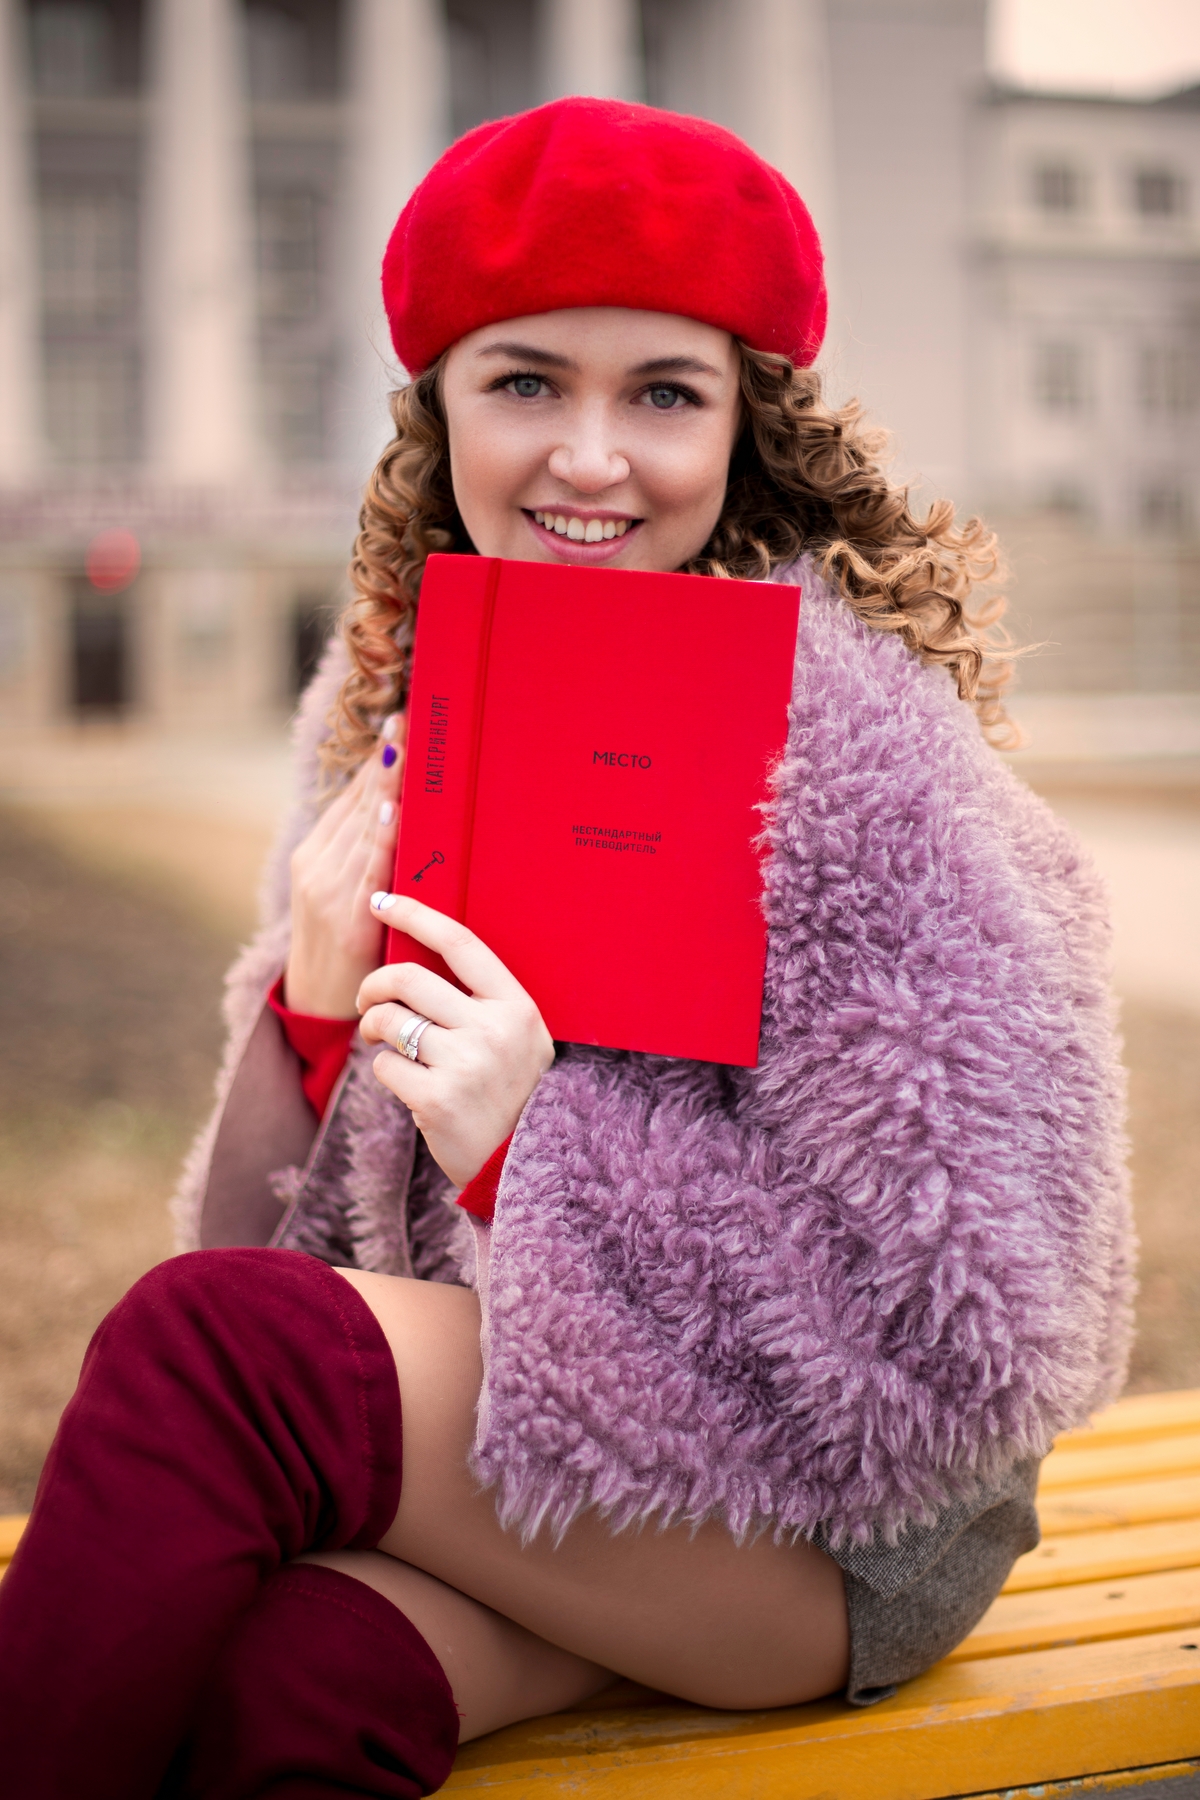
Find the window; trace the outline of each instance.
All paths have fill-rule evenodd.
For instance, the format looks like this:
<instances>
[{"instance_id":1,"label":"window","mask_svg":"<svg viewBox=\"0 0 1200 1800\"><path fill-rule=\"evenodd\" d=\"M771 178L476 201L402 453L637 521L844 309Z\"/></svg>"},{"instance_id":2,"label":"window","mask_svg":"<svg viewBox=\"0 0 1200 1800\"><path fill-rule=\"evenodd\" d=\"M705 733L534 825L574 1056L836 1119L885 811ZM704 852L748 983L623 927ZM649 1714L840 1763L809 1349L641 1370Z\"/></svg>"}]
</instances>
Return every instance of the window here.
<instances>
[{"instance_id":1,"label":"window","mask_svg":"<svg viewBox=\"0 0 1200 1800\"><path fill-rule=\"evenodd\" d=\"M1143 411L1151 417L1185 417L1196 410L1199 384L1196 352L1188 344L1168 343L1144 346L1141 352L1139 366L1139 397Z\"/></svg>"},{"instance_id":2,"label":"window","mask_svg":"<svg viewBox=\"0 0 1200 1800\"><path fill-rule=\"evenodd\" d=\"M1035 204L1044 212L1058 216L1073 214L1082 210L1085 202L1085 186L1082 174L1076 167L1064 161L1042 163L1034 171L1033 188Z\"/></svg>"},{"instance_id":3,"label":"window","mask_svg":"<svg viewBox=\"0 0 1200 1800\"><path fill-rule=\"evenodd\" d=\"M246 14L246 51L249 88L252 99L261 102L296 102L335 94L338 88L340 6L337 0L250 0Z\"/></svg>"},{"instance_id":4,"label":"window","mask_svg":"<svg viewBox=\"0 0 1200 1800\"><path fill-rule=\"evenodd\" d=\"M1043 410L1058 413L1078 413L1086 406L1088 399L1085 358L1081 345L1068 341L1050 341L1037 346L1035 369L1035 391L1037 402Z\"/></svg>"},{"instance_id":5,"label":"window","mask_svg":"<svg viewBox=\"0 0 1200 1800\"><path fill-rule=\"evenodd\" d=\"M1144 218L1174 218L1185 214L1187 196L1186 185L1182 177L1165 168L1145 168L1136 172L1134 178L1134 204L1137 212Z\"/></svg>"},{"instance_id":6,"label":"window","mask_svg":"<svg viewBox=\"0 0 1200 1800\"><path fill-rule=\"evenodd\" d=\"M1188 526L1190 510L1186 493L1178 483L1170 479L1146 484L1141 491L1139 507L1141 525L1149 532L1172 535L1180 535Z\"/></svg>"},{"instance_id":7,"label":"window","mask_svg":"<svg viewBox=\"0 0 1200 1800\"><path fill-rule=\"evenodd\" d=\"M326 362L321 356L267 356L263 366L263 392L264 424L269 441L281 461L288 463L316 462L325 454L325 406Z\"/></svg>"},{"instance_id":8,"label":"window","mask_svg":"<svg viewBox=\"0 0 1200 1800\"><path fill-rule=\"evenodd\" d=\"M79 188L51 190L43 195L40 211L43 302L48 323L103 324L124 318L134 304L136 276L135 249L135 216L131 197L119 190Z\"/></svg>"},{"instance_id":9,"label":"window","mask_svg":"<svg viewBox=\"0 0 1200 1800\"><path fill-rule=\"evenodd\" d=\"M250 93L255 100L276 101L306 98L309 90L309 38L304 20L272 6L254 5L247 14L247 56Z\"/></svg>"},{"instance_id":10,"label":"window","mask_svg":"<svg viewBox=\"0 0 1200 1800\"><path fill-rule=\"evenodd\" d=\"M1044 490L1042 500L1043 509L1064 519L1086 520L1092 511L1086 492L1077 482L1069 477L1061 477L1051 481Z\"/></svg>"},{"instance_id":11,"label":"window","mask_svg":"<svg viewBox=\"0 0 1200 1800\"><path fill-rule=\"evenodd\" d=\"M313 317L319 310L319 254L317 197L311 189L299 188L261 191L258 202L258 254L260 317L267 323L290 322Z\"/></svg>"},{"instance_id":12,"label":"window","mask_svg":"<svg viewBox=\"0 0 1200 1800\"><path fill-rule=\"evenodd\" d=\"M128 462L136 454L138 417L137 369L134 351L123 345L50 342L45 348L47 424L52 445L58 458L71 464Z\"/></svg>"},{"instance_id":13,"label":"window","mask_svg":"<svg viewBox=\"0 0 1200 1800\"><path fill-rule=\"evenodd\" d=\"M506 116L536 104L540 96L538 7L533 0L447 0L446 12L452 135L457 136L486 119Z\"/></svg>"},{"instance_id":14,"label":"window","mask_svg":"<svg viewBox=\"0 0 1200 1800\"><path fill-rule=\"evenodd\" d=\"M132 700L130 606L128 596L99 595L84 581L77 585L70 617L70 700L76 711L120 713L127 708Z\"/></svg>"},{"instance_id":15,"label":"window","mask_svg":"<svg viewBox=\"0 0 1200 1800\"><path fill-rule=\"evenodd\" d=\"M94 0L43 0L31 10L30 29L34 84L38 93L59 97L76 97L107 93L113 85L113 18L107 6Z\"/></svg>"},{"instance_id":16,"label":"window","mask_svg":"<svg viewBox=\"0 0 1200 1800\"><path fill-rule=\"evenodd\" d=\"M80 182L57 182L42 190L40 211L40 233L47 423L51 442L59 458L70 463L129 461L136 452L139 414L137 332L137 225L134 195L127 187Z\"/></svg>"}]
</instances>

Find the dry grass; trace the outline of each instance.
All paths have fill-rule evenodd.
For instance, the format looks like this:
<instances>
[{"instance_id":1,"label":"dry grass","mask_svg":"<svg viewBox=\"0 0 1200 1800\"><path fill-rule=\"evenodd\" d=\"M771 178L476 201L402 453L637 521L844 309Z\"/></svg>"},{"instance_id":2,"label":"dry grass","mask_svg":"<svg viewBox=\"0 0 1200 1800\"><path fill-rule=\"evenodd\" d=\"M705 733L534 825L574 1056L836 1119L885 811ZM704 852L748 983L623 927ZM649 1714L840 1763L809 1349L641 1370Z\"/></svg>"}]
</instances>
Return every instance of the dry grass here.
<instances>
[{"instance_id":1,"label":"dry grass","mask_svg":"<svg viewBox=\"0 0 1200 1800\"><path fill-rule=\"evenodd\" d=\"M96 859L67 853L28 818L0 814L0 1227L5 1277L0 1293L0 1512L26 1509L59 1412L72 1390L86 1342L99 1320L139 1274L172 1252L166 1205L184 1147L206 1108L220 1043L219 985L236 940L171 903L157 884L138 885L98 871Z\"/></svg>"},{"instance_id":2,"label":"dry grass","mask_svg":"<svg viewBox=\"0 0 1200 1800\"><path fill-rule=\"evenodd\" d=\"M157 877L134 875L97 830L79 844L64 837L62 819L49 836L31 818L0 814L0 1227L6 1277L0 1292L0 1513L26 1510L61 1407L70 1395L88 1337L104 1313L142 1271L171 1252L165 1206L185 1143L205 1110L219 1047L219 978L236 942L229 922L247 916L252 865L239 839L221 876L229 896L224 912L184 906ZM1200 1017L1134 1005L1126 1009L1127 1048L1133 1076L1135 1197L1144 1244L1140 1336L1130 1382L1135 1390L1200 1385Z\"/></svg>"}]
</instances>

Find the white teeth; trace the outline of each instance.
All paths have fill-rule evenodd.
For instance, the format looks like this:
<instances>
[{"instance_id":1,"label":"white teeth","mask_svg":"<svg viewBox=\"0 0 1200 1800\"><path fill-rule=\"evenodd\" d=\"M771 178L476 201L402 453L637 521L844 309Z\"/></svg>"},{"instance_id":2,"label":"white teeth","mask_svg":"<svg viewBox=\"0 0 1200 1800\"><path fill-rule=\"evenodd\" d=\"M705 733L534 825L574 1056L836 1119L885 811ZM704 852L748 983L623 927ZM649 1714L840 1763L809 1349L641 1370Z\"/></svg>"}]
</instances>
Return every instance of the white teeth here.
<instances>
[{"instance_id":1,"label":"white teeth","mask_svg":"<svg viewBox=\"0 0 1200 1800\"><path fill-rule=\"evenodd\" d=\"M593 519L586 522L577 517L568 518L564 515L556 515L536 510L532 515L539 525L575 542L594 543L624 536L633 522L627 519L618 521Z\"/></svg>"}]
</instances>

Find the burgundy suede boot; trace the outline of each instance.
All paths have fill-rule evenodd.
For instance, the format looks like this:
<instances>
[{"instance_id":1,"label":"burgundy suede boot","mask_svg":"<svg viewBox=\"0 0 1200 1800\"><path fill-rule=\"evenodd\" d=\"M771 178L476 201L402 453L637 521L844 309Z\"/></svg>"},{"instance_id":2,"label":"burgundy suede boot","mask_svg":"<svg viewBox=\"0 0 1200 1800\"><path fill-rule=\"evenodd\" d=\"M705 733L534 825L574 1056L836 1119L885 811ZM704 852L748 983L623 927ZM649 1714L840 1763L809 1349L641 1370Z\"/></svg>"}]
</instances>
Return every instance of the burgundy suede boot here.
<instances>
[{"instance_id":1,"label":"burgundy suede boot","mask_svg":"<svg viewBox=\"0 0 1200 1800\"><path fill-rule=\"evenodd\" d=\"M191 1729L160 1792L160 1800L325 1800L337 1795L371 1796L383 1800L416 1800L437 1790L449 1775L457 1745L459 1721L450 1686L432 1650L402 1612L375 1590L334 1569L297 1563L273 1575L221 1653L202 1694Z\"/></svg>"},{"instance_id":2,"label":"burgundy suede boot","mask_svg":"<svg viewBox=\"0 0 1200 1800\"><path fill-rule=\"evenodd\" d=\"M193 1715L197 1697L220 1652L280 1564L309 1548L374 1548L396 1514L401 1484L401 1411L394 1361L381 1328L354 1288L324 1263L296 1252L240 1248L193 1253L165 1262L141 1279L98 1327L45 1466L30 1522L0 1591L0 1779L14 1800L144 1800L155 1794Z\"/></svg>"}]
</instances>

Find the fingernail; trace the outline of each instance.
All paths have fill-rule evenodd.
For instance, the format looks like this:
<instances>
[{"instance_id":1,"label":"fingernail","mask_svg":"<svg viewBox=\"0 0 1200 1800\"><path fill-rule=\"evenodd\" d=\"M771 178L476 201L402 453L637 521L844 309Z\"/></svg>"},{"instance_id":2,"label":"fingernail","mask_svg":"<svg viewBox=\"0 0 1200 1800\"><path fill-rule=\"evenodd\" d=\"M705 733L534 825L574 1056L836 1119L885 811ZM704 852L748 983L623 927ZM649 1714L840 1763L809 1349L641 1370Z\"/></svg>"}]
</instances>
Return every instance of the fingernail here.
<instances>
[{"instance_id":1,"label":"fingernail","mask_svg":"<svg viewBox=\"0 0 1200 1800\"><path fill-rule=\"evenodd\" d=\"M396 737L399 715L394 713L386 718L381 729L381 736L385 742L390 742Z\"/></svg>"},{"instance_id":2,"label":"fingernail","mask_svg":"<svg viewBox=\"0 0 1200 1800\"><path fill-rule=\"evenodd\" d=\"M382 753L382 761L383 767L389 769L396 763L398 754L394 745L390 743L385 743Z\"/></svg>"},{"instance_id":3,"label":"fingernail","mask_svg":"<svg viewBox=\"0 0 1200 1800\"><path fill-rule=\"evenodd\" d=\"M381 911L391 908L394 904L397 896L384 890L379 890L372 895L370 903L373 909Z\"/></svg>"},{"instance_id":4,"label":"fingernail","mask_svg":"<svg viewBox=\"0 0 1200 1800\"><path fill-rule=\"evenodd\" d=\"M381 804L379 816L380 825L391 825L396 815L396 808L393 802L386 801Z\"/></svg>"}]
</instances>

